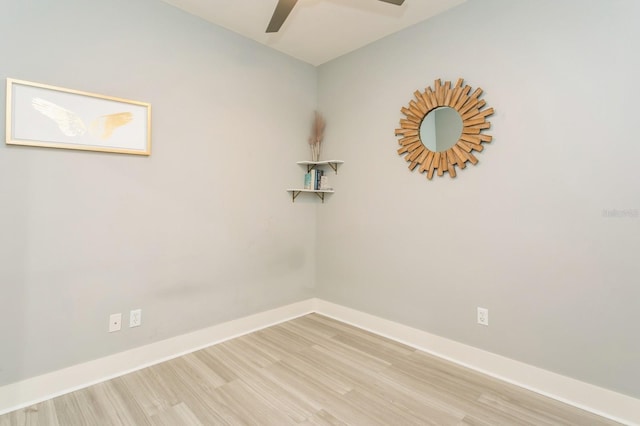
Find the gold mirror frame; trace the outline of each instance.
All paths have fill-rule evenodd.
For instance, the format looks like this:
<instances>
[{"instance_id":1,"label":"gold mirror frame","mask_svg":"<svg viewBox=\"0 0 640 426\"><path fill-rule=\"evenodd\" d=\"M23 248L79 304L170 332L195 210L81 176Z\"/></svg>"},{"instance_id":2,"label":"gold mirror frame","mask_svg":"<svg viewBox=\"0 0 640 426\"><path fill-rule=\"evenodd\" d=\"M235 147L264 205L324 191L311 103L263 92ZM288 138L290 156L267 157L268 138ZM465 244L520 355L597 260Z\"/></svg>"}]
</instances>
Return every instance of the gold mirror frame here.
<instances>
[{"instance_id":1,"label":"gold mirror frame","mask_svg":"<svg viewBox=\"0 0 640 426\"><path fill-rule=\"evenodd\" d=\"M424 92L414 91L415 100L411 100L408 106L401 109L406 118L400 120L400 128L395 131L396 136L400 137L399 142L401 148L397 150L399 155L406 154L405 159L409 163L409 168L412 172L420 164L419 173L427 172L427 178L432 179L437 169L437 176L443 176L446 170L452 178L456 177L455 165L464 170L467 160L475 165L478 161L471 151L483 151L483 143L489 143L492 139L491 135L483 134L482 131L490 128L491 124L486 118L494 113L494 108L483 109L486 105L486 101L478 99L484 91L478 87L470 96L471 86L464 85L461 77L452 89L450 81L446 81L443 85L440 79L435 80L434 89L427 87ZM459 113L463 122L463 127L460 138L453 147L441 152L430 151L422 141L420 135L420 127L427 114L438 107L451 107Z\"/></svg>"}]
</instances>

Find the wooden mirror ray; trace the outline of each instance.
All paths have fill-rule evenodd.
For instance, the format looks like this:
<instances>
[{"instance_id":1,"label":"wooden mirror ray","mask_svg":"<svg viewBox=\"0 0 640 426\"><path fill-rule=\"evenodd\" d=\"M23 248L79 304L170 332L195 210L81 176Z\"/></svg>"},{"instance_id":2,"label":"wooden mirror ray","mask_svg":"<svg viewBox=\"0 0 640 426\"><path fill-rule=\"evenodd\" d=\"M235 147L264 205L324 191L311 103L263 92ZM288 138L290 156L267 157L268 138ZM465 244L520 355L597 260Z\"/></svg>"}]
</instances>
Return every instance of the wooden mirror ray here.
<instances>
[{"instance_id":1,"label":"wooden mirror ray","mask_svg":"<svg viewBox=\"0 0 640 426\"><path fill-rule=\"evenodd\" d=\"M440 79L435 80L433 89L428 86L424 92L416 91L413 98L407 106L400 109L406 118L400 119L400 128L394 130L401 148L397 151L399 155L404 155L411 171L419 167L419 173L427 172L427 179L432 179L434 175L443 176L446 171L452 179L456 176L456 165L461 169L465 169L467 161L475 165L478 161L472 151L483 151L483 143L491 143L492 137L482 132L492 126L486 118L494 113L494 108L482 109L487 106L484 100L479 99L484 91L479 88L472 92L472 87L463 84L463 79L459 78L453 88L449 80L442 84ZM440 107L450 107L456 110L462 119L463 125L460 137L453 147L441 152L431 151L421 139L420 130L422 122L428 113Z\"/></svg>"}]
</instances>

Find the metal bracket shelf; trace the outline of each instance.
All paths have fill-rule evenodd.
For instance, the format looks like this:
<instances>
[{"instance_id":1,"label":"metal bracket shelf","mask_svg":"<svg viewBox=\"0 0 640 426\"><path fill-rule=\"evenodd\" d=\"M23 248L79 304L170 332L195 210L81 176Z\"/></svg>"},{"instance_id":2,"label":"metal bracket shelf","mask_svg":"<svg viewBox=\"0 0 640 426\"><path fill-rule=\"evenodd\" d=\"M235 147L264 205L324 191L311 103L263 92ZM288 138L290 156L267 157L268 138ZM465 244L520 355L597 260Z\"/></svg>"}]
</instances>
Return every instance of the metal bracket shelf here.
<instances>
[{"instance_id":1,"label":"metal bracket shelf","mask_svg":"<svg viewBox=\"0 0 640 426\"><path fill-rule=\"evenodd\" d=\"M333 171L337 174L338 165L345 163L341 160L326 160L322 161L300 161L295 164L305 165L307 169L307 173L318 166L325 165L329 165Z\"/></svg>"},{"instance_id":2,"label":"metal bracket shelf","mask_svg":"<svg viewBox=\"0 0 640 426\"><path fill-rule=\"evenodd\" d=\"M306 166L307 173L310 173L310 171L319 167L327 165L337 174L338 166L345 162L341 160L325 160L323 161L299 161L295 164ZM325 195L330 193L334 193L334 189L320 189L316 190L308 189L291 188L286 191L290 192L292 197L292 202L295 202L296 198L302 193L314 193L324 204Z\"/></svg>"},{"instance_id":3,"label":"metal bracket shelf","mask_svg":"<svg viewBox=\"0 0 640 426\"><path fill-rule=\"evenodd\" d=\"M295 202L295 200L301 192L302 193L313 193L321 199L324 204L324 202L325 194L330 193L334 193L334 190L317 190L297 189L287 189L287 192L291 192L292 196L292 202Z\"/></svg>"}]
</instances>

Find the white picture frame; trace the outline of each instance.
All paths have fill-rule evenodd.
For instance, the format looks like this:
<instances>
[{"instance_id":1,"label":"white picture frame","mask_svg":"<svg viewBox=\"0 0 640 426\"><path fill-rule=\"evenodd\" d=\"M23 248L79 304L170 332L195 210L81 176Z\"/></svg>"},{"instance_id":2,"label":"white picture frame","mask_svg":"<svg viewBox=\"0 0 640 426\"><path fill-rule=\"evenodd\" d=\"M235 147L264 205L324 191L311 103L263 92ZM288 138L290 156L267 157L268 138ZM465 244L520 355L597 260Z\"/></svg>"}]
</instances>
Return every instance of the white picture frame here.
<instances>
[{"instance_id":1,"label":"white picture frame","mask_svg":"<svg viewBox=\"0 0 640 426\"><path fill-rule=\"evenodd\" d=\"M148 156L151 152L151 104L26 81L8 78L6 92L7 96L6 113L6 145L17 145L144 155Z\"/></svg>"}]
</instances>

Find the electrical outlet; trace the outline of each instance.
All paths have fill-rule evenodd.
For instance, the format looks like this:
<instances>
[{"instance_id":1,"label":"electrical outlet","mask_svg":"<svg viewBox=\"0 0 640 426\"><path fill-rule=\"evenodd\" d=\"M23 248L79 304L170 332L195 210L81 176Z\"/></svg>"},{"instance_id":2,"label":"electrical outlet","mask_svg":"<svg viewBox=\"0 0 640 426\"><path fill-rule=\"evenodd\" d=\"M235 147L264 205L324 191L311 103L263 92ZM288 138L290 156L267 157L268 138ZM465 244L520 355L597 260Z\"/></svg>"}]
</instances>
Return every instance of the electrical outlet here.
<instances>
[{"instance_id":1,"label":"electrical outlet","mask_svg":"<svg viewBox=\"0 0 640 426\"><path fill-rule=\"evenodd\" d=\"M109 332L113 332L121 330L122 319L122 315L121 313L117 313L115 314L111 314L109 320Z\"/></svg>"},{"instance_id":2,"label":"electrical outlet","mask_svg":"<svg viewBox=\"0 0 640 426\"><path fill-rule=\"evenodd\" d=\"M137 327L141 325L141 318L142 312L141 314L141 309L137 309L135 310L131 310L130 312L130 316L129 327Z\"/></svg>"},{"instance_id":3,"label":"electrical outlet","mask_svg":"<svg viewBox=\"0 0 640 426\"><path fill-rule=\"evenodd\" d=\"M487 308L478 307L477 310L477 323L481 325L487 326L489 325L489 321L488 317L489 313Z\"/></svg>"}]
</instances>

